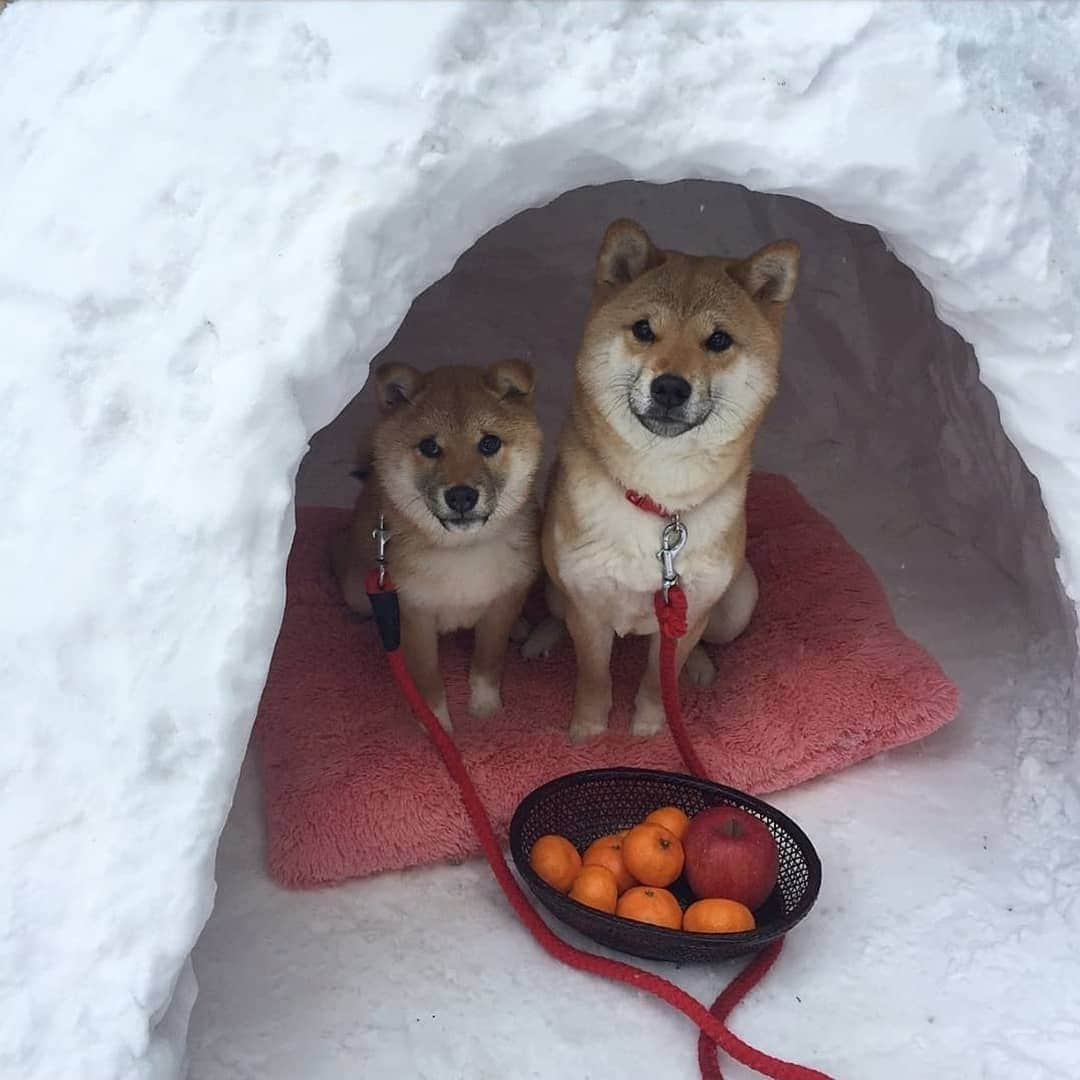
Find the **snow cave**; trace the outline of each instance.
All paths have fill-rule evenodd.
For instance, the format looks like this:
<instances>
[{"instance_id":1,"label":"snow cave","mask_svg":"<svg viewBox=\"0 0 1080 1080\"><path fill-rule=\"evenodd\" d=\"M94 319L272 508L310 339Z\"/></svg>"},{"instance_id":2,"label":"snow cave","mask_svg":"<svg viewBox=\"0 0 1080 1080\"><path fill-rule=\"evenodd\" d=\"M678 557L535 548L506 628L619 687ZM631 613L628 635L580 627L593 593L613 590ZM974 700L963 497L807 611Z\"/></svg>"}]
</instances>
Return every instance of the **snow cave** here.
<instances>
[{"instance_id":1,"label":"snow cave","mask_svg":"<svg viewBox=\"0 0 1080 1080\"><path fill-rule=\"evenodd\" d=\"M872 567L902 631L929 650L962 694L958 717L925 738L767 797L810 833L826 868L820 900L765 983L738 1008L732 1028L768 1052L841 1076L1066 1079L1080 1063L1080 963L1077 602L1080 597L1080 260L1074 57L1080 21L1070 5L714 4L318 4L62 5L17 1L0 12L0 278L0 325L10 358L0 374L10 491L4 530L7 659L0 689L12 731L0 786L0 847L8 896L0 907L1 1075L232 1078L607 1076L651 1062L657 1076L697 1076L694 1032L680 1015L550 962L516 922L482 860L446 863L301 892L268 877L261 783L251 731L285 607L285 569L298 512L353 502L352 449L374 412L363 388L371 363L533 362L550 462L603 227L620 215L638 219L662 248L739 256L781 236L802 244L801 278L787 317L780 393L756 442L755 467L786 475ZM732 970L689 967L663 973L709 1002Z\"/></svg>"}]
</instances>

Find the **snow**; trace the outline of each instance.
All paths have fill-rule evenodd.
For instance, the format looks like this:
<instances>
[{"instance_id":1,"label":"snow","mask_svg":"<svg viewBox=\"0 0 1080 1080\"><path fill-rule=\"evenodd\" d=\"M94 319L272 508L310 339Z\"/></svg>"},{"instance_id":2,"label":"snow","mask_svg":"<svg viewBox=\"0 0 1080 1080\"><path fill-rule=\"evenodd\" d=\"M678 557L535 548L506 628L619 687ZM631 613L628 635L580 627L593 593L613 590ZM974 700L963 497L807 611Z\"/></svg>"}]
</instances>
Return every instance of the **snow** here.
<instances>
[{"instance_id":1,"label":"snow","mask_svg":"<svg viewBox=\"0 0 1080 1080\"><path fill-rule=\"evenodd\" d=\"M1068 632L1060 616L1047 529L1036 486L1005 437L968 345L933 318L928 297L872 230L840 222L810 204L714 183L685 182L663 186L623 183L578 190L498 226L463 255L450 274L420 295L380 360L446 359L463 339L478 358L521 353L538 365L538 408L547 432L556 431L567 406L566 365L576 343L599 222L631 214L675 247L707 249L719 231L732 250L748 250L778 234L804 244L800 287L787 316L783 387L755 447L760 467L785 471L833 518L880 574L903 626L930 647L960 684L965 705L959 720L930 741L777 798L810 831L826 862L821 906L790 940L780 969L739 1011L735 1024L767 1047L846 1076L956 1078L1034 1075L1033 1058L1071 1077L1080 1048L1073 1025L1077 993L1047 992L1049 972L1061 987L1080 956L1069 935L1076 819L1059 772L1070 767L1070 722L1066 704ZM662 1076L694 1077L692 1032L651 1003L565 972L541 956L516 924L482 863L386 877L300 897L284 893L266 879L255 760L246 769L218 858L219 902L193 957L201 989L189 1038L192 1078L218 1080L245 1073L273 1080L298 1075L330 1080L351 1065L375 1076L604 1077L637 1072L645 1060ZM349 506L356 490L346 471L356 432L371 421L372 400L363 394L315 437L297 477L297 502ZM710 999L732 969L674 972L689 992Z\"/></svg>"},{"instance_id":2,"label":"snow","mask_svg":"<svg viewBox=\"0 0 1080 1080\"><path fill-rule=\"evenodd\" d=\"M195 987L188 956L214 904L213 864L281 613L295 473L308 439L350 399L416 296L490 227L572 188L630 177L659 182L695 176L800 196L849 220L872 223L932 293L939 315L974 345L1007 434L1037 478L1060 551L1056 566L1067 595L1080 599L1080 370L1075 343L1080 257L1074 99L1078 17L1072 4L975 5L806 4L86 4L21 0L0 11L0 390L4 483L0 704L7 734L0 783L0 1076L170 1077L179 1071ZM882 878L835 880L814 933L792 940L788 971L803 985L816 973L822 996L801 1026L747 1013L746 1031L779 1051L813 1055L823 1015L841 1029L871 1024L854 986L818 964L852 928L846 903L861 904L859 963L875 970L925 960L912 933L972 913L957 939L969 962L945 952L922 977L948 1001L1002 999L1023 980L1065 978L1075 937L1076 825L1074 738L1068 705L1022 649L1023 635L990 651L1001 688L981 717L997 732L1013 713L1016 729L996 740L968 729L981 755L971 762L910 754L784 797L795 814L822 821L837 865L859 866L847 852L874 849ZM939 883L973 820L994 821L1009 849L996 871L961 876L955 899L918 901L908 935L873 937L875 902L908 868L900 841L882 848L898 804L885 798L847 816L850 800L884 784L898 801L920 799L930 782L982 799L948 831L920 821L939 847L925 882ZM935 1047L985 1046L985 1076L1065 1077L1076 1058L1075 1000L1061 992L991 1033L957 1005ZM910 1038L909 1015L885 995L866 1045L884 1062ZM479 915L480 867L420 874ZM515 1051L507 1032L487 1040L462 1017L497 1076ZM1013 870L1024 912L1011 933L995 902ZM413 894L389 881L366 886L373 908ZM514 985L531 984L527 945L508 933L500 946L524 959ZM886 1075L854 1047L835 1069ZM636 1023L638 1003L596 992L625 1023ZM570 984L547 973L547 990L566 999ZM982 957L993 961L995 978L979 981ZM357 1029L352 1054L376 1040ZM786 993L778 978L762 998ZM593 1030L578 1016L579 1043Z\"/></svg>"}]
</instances>

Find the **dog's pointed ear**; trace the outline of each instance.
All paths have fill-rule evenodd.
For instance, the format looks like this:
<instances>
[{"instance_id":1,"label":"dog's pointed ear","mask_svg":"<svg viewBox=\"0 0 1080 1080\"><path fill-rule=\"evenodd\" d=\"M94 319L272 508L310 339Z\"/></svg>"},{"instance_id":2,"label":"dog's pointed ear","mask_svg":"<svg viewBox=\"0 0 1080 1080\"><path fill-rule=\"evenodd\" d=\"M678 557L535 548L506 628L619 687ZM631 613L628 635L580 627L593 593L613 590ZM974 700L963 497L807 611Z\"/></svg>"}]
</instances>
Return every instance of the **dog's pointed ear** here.
<instances>
[{"instance_id":1,"label":"dog's pointed ear","mask_svg":"<svg viewBox=\"0 0 1080 1080\"><path fill-rule=\"evenodd\" d=\"M620 287L631 282L647 270L659 265L664 261L663 254L653 244L648 234L642 226L630 219L618 219L608 226L600 246L595 265L594 285Z\"/></svg>"},{"instance_id":2,"label":"dog's pointed ear","mask_svg":"<svg viewBox=\"0 0 1080 1080\"><path fill-rule=\"evenodd\" d=\"M752 255L729 268L729 273L749 294L753 300L773 313L782 314L783 308L791 298L797 282L800 256L800 247L795 241L779 240L766 245Z\"/></svg>"},{"instance_id":3,"label":"dog's pointed ear","mask_svg":"<svg viewBox=\"0 0 1080 1080\"><path fill-rule=\"evenodd\" d=\"M533 368L528 362L518 359L507 359L492 364L486 371L484 377L485 384L493 394L503 401L527 401L532 395L535 384L535 373Z\"/></svg>"},{"instance_id":4,"label":"dog's pointed ear","mask_svg":"<svg viewBox=\"0 0 1080 1080\"><path fill-rule=\"evenodd\" d=\"M380 410L385 414L401 406L411 403L424 378L421 372L409 365L401 363L389 362L376 369L374 376Z\"/></svg>"}]
</instances>

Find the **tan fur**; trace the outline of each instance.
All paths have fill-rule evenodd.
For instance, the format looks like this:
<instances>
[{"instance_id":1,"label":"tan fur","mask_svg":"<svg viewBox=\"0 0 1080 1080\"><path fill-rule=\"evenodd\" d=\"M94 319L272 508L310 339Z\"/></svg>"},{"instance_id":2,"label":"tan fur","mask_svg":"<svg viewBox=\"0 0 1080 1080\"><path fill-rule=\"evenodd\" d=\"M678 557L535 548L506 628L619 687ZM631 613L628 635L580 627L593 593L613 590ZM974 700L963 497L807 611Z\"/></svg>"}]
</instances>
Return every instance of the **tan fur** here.
<instances>
[{"instance_id":1,"label":"tan fur","mask_svg":"<svg viewBox=\"0 0 1080 1080\"><path fill-rule=\"evenodd\" d=\"M534 493L534 479L541 458L542 438L533 407L533 371L528 364L514 359L487 368L443 367L424 375L407 365L391 364L377 370L374 380L383 416L360 452L370 460L370 469L349 530L332 541L332 562L347 603L359 613L369 613L365 584L376 554L372 534L381 512L392 535L387 551L389 570L398 589L405 661L424 698L449 729L449 719L438 661L438 635L460 629L476 628L470 680L472 714L487 717L501 707L500 685L506 648L526 595L539 573L539 516ZM471 525L461 521L445 500L446 490L464 484L479 492ZM479 444L484 435L496 435L503 445L491 455L481 454ZM428 438L437 441L439 456L427 458L418 448Z\"/></svg>"},{"instance_id":2,"label":"tan fur","mask_svg":"<svg viewBox=\"0 0 1080 1080\"><path fill-rule=\"evenodd\" d=\"M609 226L597 258L593 299L576 363L570 416L560 442L545 511L542 546L552 612L567 621L579 663L570 735L579 740L606 730L611 703L610 655L613 635L652 635L649 665L638 692L632 730L639 735L655 733L663 724L657 666L658 641L652 598L660 583L659 546L664 521L628 503L624 494L631 488L680 513L690 537L676 565L689 600L689 631L677 650L680 670L700 640L730 641L744 630L756 602L757 584L745 557L745 496L753 438L777 389L782 319L797 278L798 246L779 241L744 260L693 256L656 249L642 227L625 219ZM691 398L675 413L652 416L651 380L664 373L681 376L692 388ZM534 655L548 649L554 636L551 625L540 628L524 650ZM711 351L703 344L720 328L734 340L724 351ZM702 652L690 667L696 681L711 678L712 667ZM645 319L656 340L639 342L632 329Z\"/></svg>"}]
</instances>

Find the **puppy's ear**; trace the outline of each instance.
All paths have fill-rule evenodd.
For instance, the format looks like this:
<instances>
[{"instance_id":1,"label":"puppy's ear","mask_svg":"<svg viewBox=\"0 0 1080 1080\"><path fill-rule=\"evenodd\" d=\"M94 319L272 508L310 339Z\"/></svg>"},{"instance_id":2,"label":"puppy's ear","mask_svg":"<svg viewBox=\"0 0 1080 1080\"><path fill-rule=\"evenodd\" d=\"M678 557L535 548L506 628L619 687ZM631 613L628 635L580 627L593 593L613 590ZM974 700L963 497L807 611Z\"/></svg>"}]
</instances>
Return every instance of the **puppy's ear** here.
<instances>
[{"instance_id":1,"label":"puppy's ear","mask_svg":"<svg viewBox=\"0 0 1080 1080\"><path fill-rule=\"evenodd\" d=\"M520 359L509 359L496 362L487 369L484 376L485 385L502 401L527 401L533 393L535 382L535 372L530 364Z\"/></svg>"},{"instance_id":2,"label":"puppy's ear","mask_svg":"<svg viewBox=\"0 0 1080 1080\"><path fill-rule=\"evenodd\" d=\"M384 413L391 412L401 406L410 404L422 382L424 376L418 370L406 364L390 362L382 365L377 369L374 376L380 410Z\"/></svg>"},{"instance_id":3,"label":"puppy's ear","mask_svg":"<svg viewBox=\"0 0 1080 1080\"><path fill-rule=\"evenodd\" d=\"M631 219L618 219L607 228L597 256L593 283L599 286L622 286L634 280L647 270L659 265L664 261L663 255L654 245L643 227Z\"/></svg>"},{"instance_id":4,"label":"puppy's ear","mask_svg":"<svg viewBox=\"0 0 1080 1080\"><path fill-rule=\"evenodd\" d=\"M729 273L750 295L757 303L764 306L781 305L780 308L771 308L774 313L782 314L784 305L790 300L797 282L800 253L799 244L789 240L780 240L768 244L746 259L729 267Z\"/></svg>"}]
</instances>

